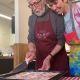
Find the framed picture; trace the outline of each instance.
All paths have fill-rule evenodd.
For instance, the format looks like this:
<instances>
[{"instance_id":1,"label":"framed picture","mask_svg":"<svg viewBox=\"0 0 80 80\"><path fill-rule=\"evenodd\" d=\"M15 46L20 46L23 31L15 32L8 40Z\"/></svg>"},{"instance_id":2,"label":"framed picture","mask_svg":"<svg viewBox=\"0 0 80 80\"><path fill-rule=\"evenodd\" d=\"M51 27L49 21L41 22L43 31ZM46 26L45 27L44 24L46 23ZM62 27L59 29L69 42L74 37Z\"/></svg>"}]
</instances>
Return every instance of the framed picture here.
<instances>
[{"instance_id":1,"label":"framed picture","mask_svg":"<svg viewBox=\"0 0 80 80\"><path fill-rule=\"evenodd\" d=\"M73 76L80 76L80 45L76 44L72 44L71 47L69 58L69 62L70 70L70 74Z\"/></svg>"},{"instance_id":2,"label":"framed picture","mask_svg":"<svg viewBox=\"0 0 80 80\"><path fill-rule=\"evenodd\" d=\"M80 0L70 0L73 2L80 2Z\"/></svg>"},{"instance_id":3,"label":"framed picture","mask_svg":"<svg viewBox=\"0 0 80 80\"><path fill-rule=\"evenodd\" d=\"M76 0L75 0L73 4L72 2L72 13L74 24L74 26L77 37L78 44L80 44L80 1Z\"/></svg>"},{"instance_id":4,"label":"framed picture","mask_svg":"<svg viewBox=\"0 0 80 80\"><path fill-rule=\"evenodd\" d=\"M65 27L67 35L66 33L65 36L65 37L68 44L80 44L80 0L71 0L71 3L69 12L67 13L68 15L66 17L67 22L66 20L66 26Z\"/></svg>"}]
</instances>

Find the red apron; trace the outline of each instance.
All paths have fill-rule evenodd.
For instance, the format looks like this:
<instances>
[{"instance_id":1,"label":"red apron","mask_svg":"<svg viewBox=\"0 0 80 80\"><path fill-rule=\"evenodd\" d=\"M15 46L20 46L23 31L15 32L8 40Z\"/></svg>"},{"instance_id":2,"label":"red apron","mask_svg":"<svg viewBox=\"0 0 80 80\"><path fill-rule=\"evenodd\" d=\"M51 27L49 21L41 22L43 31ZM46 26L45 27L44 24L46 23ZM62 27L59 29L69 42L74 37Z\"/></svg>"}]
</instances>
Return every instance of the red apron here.
<instances>
[{"instance_id":1,"label":"red apron","mask_svg":"<svg viewBox=\"0 0 80 80\"><path fill-rule=\"evenodd\" d=\"M36 40L35 38L36 41L35 42L37 50L36 57L37 57L36 59L37 63L36 61L36 67L37 69L42 67L43 62L45 58L46 58L49 53L50 55L50 53L57 43L57 39L54 32L53 31L51 23L50 18L48 20L44 21L38 21L37 19L35 26L35 36ZM55 55L51 60L51 70L64 71L68 70L69 65L68 64L67 55L64 47L60 52Z\"/></svg>"}]
</instances>

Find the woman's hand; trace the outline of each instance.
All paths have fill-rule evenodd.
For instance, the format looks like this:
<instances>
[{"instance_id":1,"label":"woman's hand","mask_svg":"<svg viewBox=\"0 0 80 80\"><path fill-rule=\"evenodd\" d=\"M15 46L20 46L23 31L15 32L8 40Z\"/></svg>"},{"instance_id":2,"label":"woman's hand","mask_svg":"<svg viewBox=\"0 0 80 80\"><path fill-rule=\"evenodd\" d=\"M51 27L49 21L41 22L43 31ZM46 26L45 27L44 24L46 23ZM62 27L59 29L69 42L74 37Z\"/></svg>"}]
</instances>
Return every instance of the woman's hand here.
<instances>
[{"instance_id":1,"label":"woman's hand","mask_svg":"<svg viewBox=\"0 0 80 80\"><path fill-rule=\"evenodd\" d=\"M50 69L50 65L51 55L49 55L44 59L42 67L37 70L49 70Z\"/></svg>"}]
</instances>

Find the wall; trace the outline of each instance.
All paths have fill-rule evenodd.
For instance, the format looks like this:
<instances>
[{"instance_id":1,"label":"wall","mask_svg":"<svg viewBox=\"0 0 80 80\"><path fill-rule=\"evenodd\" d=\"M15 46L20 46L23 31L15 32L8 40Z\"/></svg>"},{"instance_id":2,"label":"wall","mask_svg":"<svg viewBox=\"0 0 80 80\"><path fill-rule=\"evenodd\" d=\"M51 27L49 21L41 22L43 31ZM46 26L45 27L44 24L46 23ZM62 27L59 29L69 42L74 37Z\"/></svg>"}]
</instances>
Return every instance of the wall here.
<instances>
[{"instance_id":1,"label":"wall","mask_svg":"<svg viewBox=\"0 0 80 80\"><path fill-rule=\"evenodd\" d=\"M31 14L31 12L29 8L28 7L27 1L25 0L15 0L15 26L16 26L15 30L15 34L16 40L15 38L16 41L14 42L19 43L27 43L28 29L28 19Z\"/></svg>"},{"instance_id":2,"label":"wall","mask_svg":"<svg viewBox=\"0 0 80 80\"><path fill-rule=\"evenodd\" d=\"M20 42L22 43L26 43L27 42L28 30L29 26L28 28L28 21L29 17L31 14L31 9L28 8L28 6L27 1L23 0L21 0L19 3L19 7L21 7L19 9L20 13L19 11L20 24L20 34L19 32L20 36Z\"/></svg>"},{"instance_id":3,"label":"wall","mask_svg":"<svg viewBox=\"0 0 80 80\"><path fill-rule=\"evenodd\" d=\"M15 67L21 63L23 60L24 62L25 57L24 59L25 56L24 55L26 54L27 48L27 44L25 43L27 43L28 29L29 28L28 25L28 19L31 14L31 12L29 8L28 7L27 0L15 0L15 45L13 45L14 59L14 67Z\"/></svg>"},{"instance_id":4,"label":"wall","mask_svg":"<svg viewBox=\"0 0 80 80\"><path fill-rule=\"evenodd\" d=\"M14 41L13 42L14 38L13 40L14 36L14 35L11 34L11 21L0 17L0 50L4 53L2 54L6 53L5 54L9 52L10 50L9 51L10 45L12 45ZM13 9L14 4L14 0L8 0L6 3L5 0L0 0L0 14L6 15L7 16L12 17L12 16L14 13L14 7Z\"/></svg>"},{"instance_id":5,"label":"wall","mask_svg":"<svg viewBox=\"0 0 80 80\"><path fill-rule=\"evenodd\" d=\"M0 48L5 48L9 47L10 38L11 30L11 22L8 20L1 18L0 19Z\"/></svg>"},{"instance_id":6,"label":"wall","mask_svg":"<svg viewBox=\"0 0 80 80\"><path fill-rule=\"evenodd\" d=\"M14 14L14 9L12 8L10 8L14 6L14 2L13 4L12 2L13 5L10 4L12 3L6 3L8 4L6 5L2 3L0 3L0 13L10 17ZM12 6L8 7L10 5ZM5 1L6 0L4 0L4 1ZM0 0L0 2L1 2L1 1Z\"/></svg>"}]
</instances>

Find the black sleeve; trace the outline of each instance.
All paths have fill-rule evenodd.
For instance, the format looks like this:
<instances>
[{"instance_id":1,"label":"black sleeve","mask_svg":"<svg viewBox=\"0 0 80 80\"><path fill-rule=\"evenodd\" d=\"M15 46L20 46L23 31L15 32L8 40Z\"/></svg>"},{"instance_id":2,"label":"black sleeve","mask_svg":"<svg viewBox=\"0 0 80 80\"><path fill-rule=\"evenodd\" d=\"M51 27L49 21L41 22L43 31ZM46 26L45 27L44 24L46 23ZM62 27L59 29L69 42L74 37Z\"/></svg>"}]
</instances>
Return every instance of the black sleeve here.
<instances>
[{"instance_id":1,"label":"black sleeve","mask_svg":"<svg viewBox=\"0 0 80 80\"><path fill-rule=\"evenodd\" d=\"M35 40L34 39L34 31L33 20L33 16L30 16L28 22L29 29L28 33L29 31L28 38L28 42L33 42L33 44Z\"/></svg>"},{"instance_id":2,"label":"black sleeve","mask_svg":"<svg viewBox=\"0 0 80 80\"><path fill-rule=\"evenodd\" d=\"M64 21L64 17L60 15L56 15L56 32L58 43L59 44L62 46L66 45L65 44L65 39L64 34L65 28Z\"/></svg>"}]
</instances>

